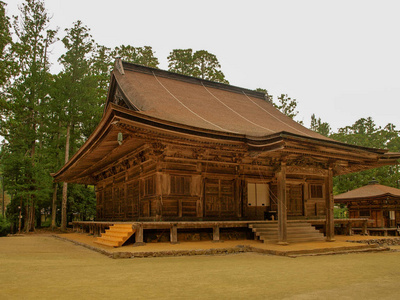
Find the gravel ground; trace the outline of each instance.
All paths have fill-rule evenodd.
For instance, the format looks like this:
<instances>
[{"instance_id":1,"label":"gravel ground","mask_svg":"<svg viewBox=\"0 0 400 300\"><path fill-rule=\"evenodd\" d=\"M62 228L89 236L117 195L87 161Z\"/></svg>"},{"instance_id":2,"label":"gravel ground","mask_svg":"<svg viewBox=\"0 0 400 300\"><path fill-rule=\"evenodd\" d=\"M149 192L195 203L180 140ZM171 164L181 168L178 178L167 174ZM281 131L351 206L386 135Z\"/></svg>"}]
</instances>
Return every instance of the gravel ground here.
<instances>
[{"instance_id":1,"label":"gravel ground","mask_svg":"<svg viewBox=\"0 0 400 300\"><path fill-rule=\"evenodd\" d=\"M28 235L0 238L0 281L1 299L161 299L285 299L399 299L398 290L398 283L400 279L400 252L387 252L292 258L251 253L229 255L126 259L115 260L75 244L46 235Z\"/></svg>"}]
</instances>

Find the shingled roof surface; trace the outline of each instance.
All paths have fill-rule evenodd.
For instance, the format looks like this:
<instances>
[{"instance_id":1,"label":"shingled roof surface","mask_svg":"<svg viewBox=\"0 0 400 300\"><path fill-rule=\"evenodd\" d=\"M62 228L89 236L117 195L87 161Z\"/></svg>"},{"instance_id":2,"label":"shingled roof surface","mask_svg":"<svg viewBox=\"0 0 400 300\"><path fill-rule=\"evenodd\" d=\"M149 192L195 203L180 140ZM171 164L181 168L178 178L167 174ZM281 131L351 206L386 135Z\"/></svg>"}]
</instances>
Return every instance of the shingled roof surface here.
<instances>
[{"instance_id":1,"label":"shingled roof surface","mask_svg":"<svg viewBox=\"0 0 400 300\"><path fill-rule=\"evenodd\" d=\"M368 184L368 185L358 188L348 192L337 195L333 198L336 200L342 200L364 198L368 198L377 197L385 195L390 195L398 197L400 197L400 189L378 184Z\"/></svg>"},{"instance_id":2,"label":"shingled roof surface","mask_svg":"<svg viewBox=\"0 0 400 300\"><path fill-rule=\"evenodd\" d=\"M264 94L223 84L215 83L155 69L147 68L123 62L123 73L114 69L114 76L126 99L142 114L153 117L158 119L198 128L257 137L266 136L284 131L298 135L320 139L331 140L306 128L285 115L264 99Z\"/></svg>"}]
</instances>

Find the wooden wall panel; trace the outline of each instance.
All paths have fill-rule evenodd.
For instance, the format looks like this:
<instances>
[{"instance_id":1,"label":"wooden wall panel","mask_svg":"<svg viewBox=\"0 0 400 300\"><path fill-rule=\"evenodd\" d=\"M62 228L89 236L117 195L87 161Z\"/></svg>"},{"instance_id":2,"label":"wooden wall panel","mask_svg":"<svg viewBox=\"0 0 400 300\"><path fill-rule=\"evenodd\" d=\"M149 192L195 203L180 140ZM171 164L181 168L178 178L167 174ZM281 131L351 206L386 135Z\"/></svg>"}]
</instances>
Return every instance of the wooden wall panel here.
<instances>
[{"instance_id":1,"label":"wooden wall panel","mask_svg":"<svg viewBox=\"0 0 400 300\"><path fill-rule=\"evenodd\" d=\"M104 204L103 189L97 189L96 187L96 219L98 220L102 220L104 217Z\"/></svg>"},{"instance_id":2,"label":"wooden wall panel","mask_svg":"<svg viewBox=\"0 0 400 300\"><path fill-rule=\"evenodd\" d=\"M179 214L178 199L163 199L163 202L162 215L166 217L178 217Z\"/></svg>"},{"instance_id":3,"label":"wooden wall panel","mask_svg":"<svg viewBox=\"0 0 400 300\"><path fill-rule=\"evenodd\" d=\"M205 182L205 212L204 210L205 217L219 217L224 218L231 217L235 216L236 209L235 200L235 180L207 179L206 178Z\"/></svg>"},{"instance_id":4,"label":"wooden wall panel","mask_svg":"<svg viewBox=\"0 0 400 300\"><path fill-rule=\"evenodd\" d=\"M143 217L149 217L150 215L150 205L149 201L143 201L145 200L141 201L140 202L140 216Z\"/></svg>"},{"instance_id":5,"label":"wooden wall panel","mask_svg":"<svg viewBox=\"0 0 400 300\"><path fill-rule=\"evenodd\" d=\"M107 186L104 190L104 218L107 220L112 220L113 216L113 210L112 191L112 186Z\"/></svg>"},{"instance_id":6,"label":"wooden wall panel","mask_svg":"<svg viewBox=\"0 0 400 300\"><path fill-rule=\"evenodd\" d=\"M303 185L301 184L288 184L286 188L287 192L287 214L293 216L302 216L303 214Z\"/></svg>"},{"instance_id":7,"label":"wooden wall panel","mask_svg":"<svg viewBox=\"0 0 400 300\"><path fill-rule=\"evenodd\" d=\"M197 215L197 201L191 200L181 200L182 213L182 217L196 217Z\"/></svg>"},{"instance_id":8,"label":"wooden wall panel","mask_svg":"<svg viewBox=\"0 0 400 300\"><path fill-rule=\"evenodd\" d=\"M128 183L127 184L127 188L126 195L127 193L127 198L126 203L127 201L126 210L126 218L129 219L134 219L138 217L139 217L139 202L140 198L139 189L139 180L135 180Z\"/></svg>"}]
</instances>

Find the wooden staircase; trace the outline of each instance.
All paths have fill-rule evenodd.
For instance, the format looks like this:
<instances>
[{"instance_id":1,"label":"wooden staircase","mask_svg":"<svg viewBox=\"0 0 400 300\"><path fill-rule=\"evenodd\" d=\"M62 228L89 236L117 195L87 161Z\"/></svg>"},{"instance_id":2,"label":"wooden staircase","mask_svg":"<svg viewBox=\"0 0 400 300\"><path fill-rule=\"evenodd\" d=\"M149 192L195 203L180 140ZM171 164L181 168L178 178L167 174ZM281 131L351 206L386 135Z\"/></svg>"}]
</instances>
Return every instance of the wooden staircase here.
<instances>
[{"instance_id":1,"label":"wooden staircase","mask_svg":"<svg viewBox=\"0 0 400 300\"><path fill-rule=\"evenodd\" d=\"M98 237L96 241L94 241L95 243L111 247L120 247L134 234L136 230L132 228L132 224L114 224L108 229L105 230L107 231L100 236L102 237Z\"/></svg>"},{"instance_id":2,"label":"wooden staircase","mask_svg":"<svg viewBox=\"0 0 400 300\"><path fill-rule=\"evenodd\" d=\"M306 222L292 222L287 222L287 242L290 243L304 242L319 241L325 241L324 235L317 230L310 223ZM257 238L258 238L265 243L278 243L278 222L266 222L264 223L259 223L249 224L249 228L251 228Z\"/></svg>"}]
</instances>

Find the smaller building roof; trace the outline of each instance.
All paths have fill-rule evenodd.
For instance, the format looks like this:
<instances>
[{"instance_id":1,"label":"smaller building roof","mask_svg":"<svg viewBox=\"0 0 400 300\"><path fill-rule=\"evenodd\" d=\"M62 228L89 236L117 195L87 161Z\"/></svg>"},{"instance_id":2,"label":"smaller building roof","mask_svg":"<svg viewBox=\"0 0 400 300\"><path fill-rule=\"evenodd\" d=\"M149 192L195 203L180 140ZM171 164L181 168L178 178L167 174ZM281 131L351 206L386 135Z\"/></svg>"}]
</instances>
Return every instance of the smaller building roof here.
<instances>
[{"instance_id":1,"label":"smaller building roof","mask_svg":"<svg viewBox=\"0 0 400 300\"><path fill-rule=\"evenodd\" d=\"M340 202L363 199L368 198L368 199L375 198L380 198L383 196L400 197L400 189L395 188L379 184L375 180L367 185L338 195L334 196L335 201Z\"/></svg>"}]
</instances>

